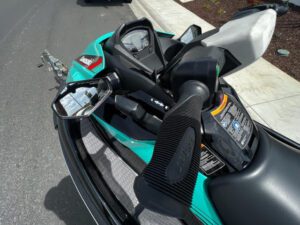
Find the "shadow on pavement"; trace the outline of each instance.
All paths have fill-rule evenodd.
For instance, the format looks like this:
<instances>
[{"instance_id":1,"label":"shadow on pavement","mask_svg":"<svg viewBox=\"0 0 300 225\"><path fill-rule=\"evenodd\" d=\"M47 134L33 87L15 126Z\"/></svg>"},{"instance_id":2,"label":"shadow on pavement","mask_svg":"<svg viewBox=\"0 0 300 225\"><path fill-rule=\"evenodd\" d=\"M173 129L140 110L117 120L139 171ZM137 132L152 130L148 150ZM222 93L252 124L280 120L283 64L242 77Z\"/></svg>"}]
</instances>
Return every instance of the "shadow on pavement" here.
<instances>
[{"instance_id":1,"label":"shadow on pavement","mask_svg":"<svg viewBox=\"0 0 300 225\"><path fill-rule=\"evenodd\" d=\"M125 1L123 0L77 0L77 4L83 7L99 7L116 6L122 6Z\"/></svg>"},{"instance_id":2,"label":"shadow on pavement","mask_svg":"<svg viewBox=\"0 0 300 225\"><path fill-rule=\"evenodd\" d=\"M93 219L86 208L79 195L72 181L70 176L68 176L62 179L58 185L50 189L47 193L45 197L44 204L46 209L54 212L61 220L65 222L66 225L96 225Z\"/></svg>"}]
</instances>

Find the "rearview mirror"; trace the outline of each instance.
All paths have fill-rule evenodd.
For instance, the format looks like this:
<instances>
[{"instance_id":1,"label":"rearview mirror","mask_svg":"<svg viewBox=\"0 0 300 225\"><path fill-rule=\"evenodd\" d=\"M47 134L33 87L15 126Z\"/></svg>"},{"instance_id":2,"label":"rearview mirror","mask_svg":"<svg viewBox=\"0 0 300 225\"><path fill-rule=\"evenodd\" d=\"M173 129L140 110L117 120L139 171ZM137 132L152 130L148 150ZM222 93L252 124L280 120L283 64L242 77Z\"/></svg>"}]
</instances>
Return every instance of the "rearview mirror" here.
<instances>
[{"instance_id":1,"label":"rearview mirror","mask_svg":"<svg viewBox=\"0 0 300 225\"><path fill-rule=\"evenodd\" d=\"M54 100L52 104L52 108L58 117L62 119L76 119L85 117L89 117L111 94L112 90L110 83L105 79L95 79L97 80L82 81L78 82L70 83L60 92Z\"/></svg>"},{"instance_id":2,"label":"rearview mirror","mask_svg":"<svg viewBox=\"0 0 300 225\"><path fill-rule=\"evenodd\" d=\"M191 25L181 36L178 40L186 44L190 43L195 38L200 35L202 34L202 30L201 27L200 27L196 25Z\"/></svg>"}]
</instances>

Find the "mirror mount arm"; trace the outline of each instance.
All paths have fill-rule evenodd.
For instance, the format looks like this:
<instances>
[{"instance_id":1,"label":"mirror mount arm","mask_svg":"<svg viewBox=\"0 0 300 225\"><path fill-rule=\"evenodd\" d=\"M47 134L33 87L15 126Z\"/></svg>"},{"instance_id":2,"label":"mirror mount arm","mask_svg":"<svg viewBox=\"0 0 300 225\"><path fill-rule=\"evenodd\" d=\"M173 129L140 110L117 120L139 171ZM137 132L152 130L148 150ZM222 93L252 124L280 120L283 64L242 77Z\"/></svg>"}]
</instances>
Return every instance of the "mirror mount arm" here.
<instances>
[{"instance_id":1,"label":"mirror mount arm","mask_svg":"<svg viewBox=\"0 0 300 225\"><path fill-rule=\"evenodd\" d=\"M55 76L55 80L60 84L66 83L65 82L66 78L69 70L68 67L63 64L60 60L51 55L47 49L46 49L42 52L41 57L41 59L43 63L43 64L47 64L49 68L49 70L52 70Z\"/></svg>"}]
</instances>

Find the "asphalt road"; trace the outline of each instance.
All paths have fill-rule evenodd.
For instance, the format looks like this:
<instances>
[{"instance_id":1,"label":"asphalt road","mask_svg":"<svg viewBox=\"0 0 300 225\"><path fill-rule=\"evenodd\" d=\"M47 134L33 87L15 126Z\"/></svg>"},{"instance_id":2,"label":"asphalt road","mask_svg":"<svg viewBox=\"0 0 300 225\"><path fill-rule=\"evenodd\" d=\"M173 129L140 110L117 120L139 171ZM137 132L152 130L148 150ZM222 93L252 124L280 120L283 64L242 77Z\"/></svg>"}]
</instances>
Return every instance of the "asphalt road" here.
<instances>
[{"instance_id":1,"label":"asphalt road","mask_svg":"<svg viewBox=\"0 0 300 225\"><path fill-rule=\"evenodd\" d=\"M38 68L37 65L40 61L40 54L45 47L68 64L80 53L89 42L104 33L115 29L120 23L134 19L134 17L128 6L122 2L97 0L91 5L87 5L77 0L11 0L0 2L0 147L0 225L25 224L51 225L50 224L84 225L95 224L82 202L71 180L64 162L56 132L53 128L50 104L56 92L56 84L51 73L47 72L45 68Z\"/></svg>"}]
</instances>

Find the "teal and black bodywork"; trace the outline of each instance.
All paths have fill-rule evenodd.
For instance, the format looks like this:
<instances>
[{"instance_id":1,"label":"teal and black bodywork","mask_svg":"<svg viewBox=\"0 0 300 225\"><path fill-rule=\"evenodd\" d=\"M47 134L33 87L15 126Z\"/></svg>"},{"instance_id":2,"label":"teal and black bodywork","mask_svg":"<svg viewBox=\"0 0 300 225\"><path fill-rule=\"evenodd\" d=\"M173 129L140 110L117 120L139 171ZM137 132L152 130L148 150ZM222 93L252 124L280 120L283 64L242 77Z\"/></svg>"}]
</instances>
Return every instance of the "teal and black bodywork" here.
<instances>
[{"instance_id":1,"label":"teal and black bodywork","mask_svg":"<svg viewBox=\"0 0 300 225\"><path fill-rule=\"evenodd\" d=\"M105 68L105 58L102 47L102 43L113 35L113 31L109 33L105 34L89 44L87 48L83 51L82 55L90 55L99 57L103 58L102 64L95 68L91 71L87 69L76 61L75 60L72 62L67 79L67 82L72 82L85 80L92 79L101 73ZM190 209L206 224L222 224L209 199L206 189L205 184L207 177L199 171L192 204ZM155 140L136 140L119 131L95 115L94 116L97 122L108 132L113 136L121 143L136 154L142 160L146 163L149 163L152 157L154 149L155 144ZM162 36L171 38L175 35L162 32L158 32L158 36L160 33Z\"/></svg>"},{"instance_id":2,"label":"teal and black bodywork","mask_svg":"<svg viewBox=\"0 0 300 225\"><path fill-rule=\"evenodd\" d=\"M224 33L241 31L236 27L239 21L244 25L251 21L257 32L261 27L273 27L278 5L243 10L223 29L218 29L202 34L200 27L192 26L179 38L175 39L173 34L154 31L151 22L146 19L134 21L120 26L116 31L105 34L89 44L80 56L73 61L66 78L67 88L57 95L63 99L69 89L73 94L76 84L99 80L97 89L99 93L97 106L89 117L72 115L69 120L59 115L57 105L54 109L58 116L56 121L64 155L74 182L96 222L100 224L198 224L220 225L225 224L296 224L300 222L299 214L293 213L300 210L299 190L300 182L297 178L299 170L299 145L252 120L232 87L224 81L223 76L246 66L262 55L265 50L258 50L252 42L251 30L239 40L235 37L225 37L221 41L213 39ZM235 51L234 43L243 43L246 51L253 47L247 58L244 53ZM100 100L101 92L104 87L102 83L107 83L111 90L105 100ZM263 19L267 24L254 25L252 21ZM264 32L256 33L265 37L258 40L267 41ZM60 101L58 107L65 107Z\"/></svg>"},{"instance_id":3,"label":"teal and black bodywork","mask_svg":"<svg viewBox=\"0 0 300 225\"><path fill-rule=\"evenodd\" d=\"M100 57L103 59L102 63L98 66L93 69L94 70L89 70L83 66L77 61L73 59L67 78L67 82L72 82L85 80L92 79L98 74L102 72L105 68L105 59L103 51L101 44L102 43L113 35L113 31L109 33L105 34L95 40L89 44L85 50L83 51L82 55L90 55Z\"/></svg>"},{"instance_id":4,"label":"teal and black bodywork","mask_svg":"<svg viewBox=\"0 0 300 225\"><path fill-rule=\"evenodd\" d=\"M102 47L102 43L108 39L113 35L113 31L109 33L105 34L89 44L87 48L83 51L82 55L90 55L100 57L103 59L102 64L96 67L92 70L89 70L83 66L75 60L73 61L68 74L67 78L67 82L73 82L91 79L98 76L101 76L101 72L105 69L105 58L104 53ZM205 184L207 179L205 175L199 172L196 185L192 203L191 207L191 211L195 213L205 224L211 224L220 225L222 224L213 206L210 201L207 193ZM127 136L127 135L116 129L100 118L95 114L93 114L95 119L104 129L118 140L122 144L137 155L143 161L148 164L152 157L154 149L155 144L155 140L137 140ZM158 36L160 34L165 37L170 38L175 36L172 34L162 32L158 32Z\"/></svg>"}]
</instances>

